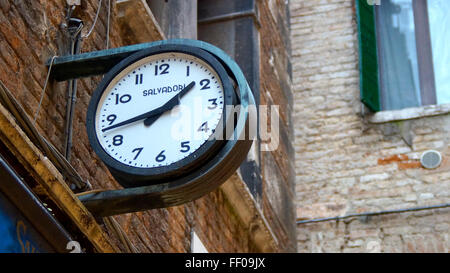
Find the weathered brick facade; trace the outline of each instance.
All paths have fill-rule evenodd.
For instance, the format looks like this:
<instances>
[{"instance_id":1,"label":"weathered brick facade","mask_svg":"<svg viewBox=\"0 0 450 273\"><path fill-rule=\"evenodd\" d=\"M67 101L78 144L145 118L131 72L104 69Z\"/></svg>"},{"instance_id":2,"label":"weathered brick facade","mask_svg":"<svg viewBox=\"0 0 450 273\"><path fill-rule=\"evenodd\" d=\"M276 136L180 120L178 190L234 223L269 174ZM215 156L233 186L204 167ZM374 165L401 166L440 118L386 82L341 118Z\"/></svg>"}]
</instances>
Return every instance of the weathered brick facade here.
<instances>
[{"instance_id":1,"label":"weathered brick facade","mask_svg":"<svg viewBox=\"0 0 450 273\"><path fill-rule=\"evenodd\" d=\"M220 252L295 251L294 204L294 188L293 155L291 146L293 141L290 98L290 78L286 76L289 68L289 52L288 9L284 1L259 1L258 5L261 12L261 70L261 93L262 103L275 104L280 105L284 138L280 149L263 155L263 174L277 172L276 181L263 182L263 201L260 209L275 244L267 248L257 245L253 236L255 228L252 223L243 222L236 209L221 189L217 190L198 200L182 206L114 216L138 252L190 252L191 231L194 229L210 252ZM24 107L30 118L34 118L47 74L46 61L54 55L66 55L68 51L68 36L64 26L67 9L66 0L36 1L18 1L0 0L0 79ZM73 126L73 145L71 163L83 178L91 183L94 189L114 189L119 187L103 164L89 146L85 125L86 110L91 95L100 79L98 75L97 77L78 79L78 93ZM67 83L49 82L37 120L37 129L62 152L64 144L64 129L67 95ZM99 18L90 36L82 40L81 52L85 52L106 49L107 12L106 6L104 2ZM112 9L109 47L119 47L127 44L131 38L121 33L118 24L114 0ZM85 26L83 34L90 28L97 9L98 1L82 1L82 9L73 14L83 19ZM117 236L100 223L113 243L123 252L126 248ZM274 70L279 77L274 77Z\"/></svg>"},{"instance_id":2,"label":"weathered brick facade","mask_svg":"<svg viewBox=\"0 0 450 273\"><path fill-rule=\"evenodd\" d=\"M348 214L429 206L448 203L450 199L450 118L448 114L394 122L375 123L369 114L364 112L360 101L357 28L354 0L294 0L290 1L294 105L294 116L296 171L297 219L302 220L348 215ZM449 210L444 208L417 212L400 213L364 218L351 218L341 221L302 224L297 226L298 252L448 252L450 247L449 235L450 219ZM443 160L441 166L434 170L423 169L419 161L421 154L430 148L442 153ZM408 139L412 140L409 146Z\"/></svg>"}]
</instances>

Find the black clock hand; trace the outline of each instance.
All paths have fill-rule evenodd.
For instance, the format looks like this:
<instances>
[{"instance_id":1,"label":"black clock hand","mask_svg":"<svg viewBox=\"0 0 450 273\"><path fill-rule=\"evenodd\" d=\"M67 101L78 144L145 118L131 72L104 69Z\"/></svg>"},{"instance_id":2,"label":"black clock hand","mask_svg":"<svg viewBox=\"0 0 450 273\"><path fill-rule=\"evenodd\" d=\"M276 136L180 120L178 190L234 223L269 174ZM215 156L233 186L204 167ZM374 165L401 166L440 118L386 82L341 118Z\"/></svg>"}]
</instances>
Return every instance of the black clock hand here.
<instances>
[{"instance_id":1,"label":"black clock hand","mask_svg":"<svg viewBox=\"0 0 450 273\"><path fill-rule=\"evenodd\" d=\"M175 96L168 101L169 107L167 107L166 111L168 111L172 109L174 107L179 104L180 99L189 91L190 91L195 84L195 81L193 81L182 90ZM148 117L144 120L144 124L145 126L149 126L153 124L164 112L162 112L150 116Z\"/></svg>"},{"instance_id":2,"label":"black clock hand","mask_svg":"<svg viewBox=\"0 0 450 273\"><path fill-rule=\"evenodd\" d=\"M155 109L140 115L116 124L110 126L102 129L102 133L103 132L131 123L144 119L148 117L156 114L165 112L166 110L162 107L158 107L160 108Z\"/></svg>"},{"instance_id":3,"label":"black clock hand","mask_svg":"<svg viewBox=\"0 0 450 273\"><path fill-rule=\"evenodd\" d=\"M178 98L181 94L183 95L192 88L195 84L195 82L192 82L187 86L175 96L163 105L162 106L145 113L124 121L118 123L102 129L102 132L104 132L115 128L135 122L144 119L149 118L156 115L160 115L158 117L163 113L171 109L178 104L179 99Z\"/></svg>"}]
</instances>

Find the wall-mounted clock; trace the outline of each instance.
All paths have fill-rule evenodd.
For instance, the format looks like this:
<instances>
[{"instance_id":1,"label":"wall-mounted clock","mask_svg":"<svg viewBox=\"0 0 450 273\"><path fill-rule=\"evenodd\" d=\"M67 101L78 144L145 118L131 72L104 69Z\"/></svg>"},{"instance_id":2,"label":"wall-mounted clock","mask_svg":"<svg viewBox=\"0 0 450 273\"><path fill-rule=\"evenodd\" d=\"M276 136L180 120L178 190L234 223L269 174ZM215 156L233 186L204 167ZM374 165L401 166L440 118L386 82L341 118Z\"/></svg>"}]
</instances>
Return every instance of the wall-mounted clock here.
<instances>
[{"instance_id":1,"label":"wall-mounted clock","mask_svg":"<svg viewBox=\"0 0 450 273\"><path fill-rule=\"evenodd\" d=\"M235 105L238 100L231 80L222 64L211 54L199 48L186 45L167 45L151 47L140 51L126 58L112 68L105 76L93 94L88 108L86 122L88 135L92 148L109 169L118 182L125 187L133 187L164 183L185 176L201 167L223 147L227 139L222 138L229 122L233 122L229 106Z\"/></svg>"}]
</instances>

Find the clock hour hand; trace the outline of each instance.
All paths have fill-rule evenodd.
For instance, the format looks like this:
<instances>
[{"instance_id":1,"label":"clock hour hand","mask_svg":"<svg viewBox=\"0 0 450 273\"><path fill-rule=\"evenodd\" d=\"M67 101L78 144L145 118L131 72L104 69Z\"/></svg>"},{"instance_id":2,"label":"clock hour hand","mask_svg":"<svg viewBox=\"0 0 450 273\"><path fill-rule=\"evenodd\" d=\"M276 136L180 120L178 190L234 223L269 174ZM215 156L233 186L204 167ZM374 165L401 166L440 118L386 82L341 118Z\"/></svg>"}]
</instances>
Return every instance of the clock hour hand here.
<instances>
[{"instance_id":1,"label":"clock hour hand","mask_svg":"<svg viewBox=\"0 0 450 273\"><path fill-rule=\"evenodd\" d=\"M144 124L145 126L149 126L153 124L163 113L170 110L174 107L179 104L180 99L189 91L190 91L195 84L195 81L193 81L189 84L175 96L169 100L166 104L162 106L166 109L164 112L159 113L152 115L148 117L144 120Z\"/></svg>"},{"instance_id":2,"label":"clock hour hand","mask_svg":"<svg viewBox=\"0 0 450 273\"><path fill-rule=\"evenodd\" d=\"M160 116L165 112L172 109L174 107L179 104L179 98L189 91L195 84L195 82L192 82L187 86L175 96L162 106L145 113L129 119L110 126L102 129L102 133L103 132L122 126L138 121L143 119L147 119L146 120L155 116L159 117ZM150 122L153 123L154 121Z\"/></svg>"}]
</instances>

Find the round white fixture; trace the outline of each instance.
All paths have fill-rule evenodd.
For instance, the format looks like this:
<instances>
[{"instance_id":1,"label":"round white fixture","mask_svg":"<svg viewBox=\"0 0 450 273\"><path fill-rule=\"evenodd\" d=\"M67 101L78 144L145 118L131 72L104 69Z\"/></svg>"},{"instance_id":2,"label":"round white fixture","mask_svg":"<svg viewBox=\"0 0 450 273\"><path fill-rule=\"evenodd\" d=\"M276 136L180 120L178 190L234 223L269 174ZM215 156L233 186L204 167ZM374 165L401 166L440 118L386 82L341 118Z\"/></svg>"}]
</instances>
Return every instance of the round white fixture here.
<instances>
[{"instance_id":1,"label":"round white fixture","mask_svg":"<svg viewBox=\"0 0 450 273\"><path fill-rule=\"evenodd\" d=\"M434 169L440 166L440 165L442 161L442 157L440 152L433 150L428 150L423 153L420 159L420 161L423 167L427 169Z\"/></svg>"}]
</instances>

